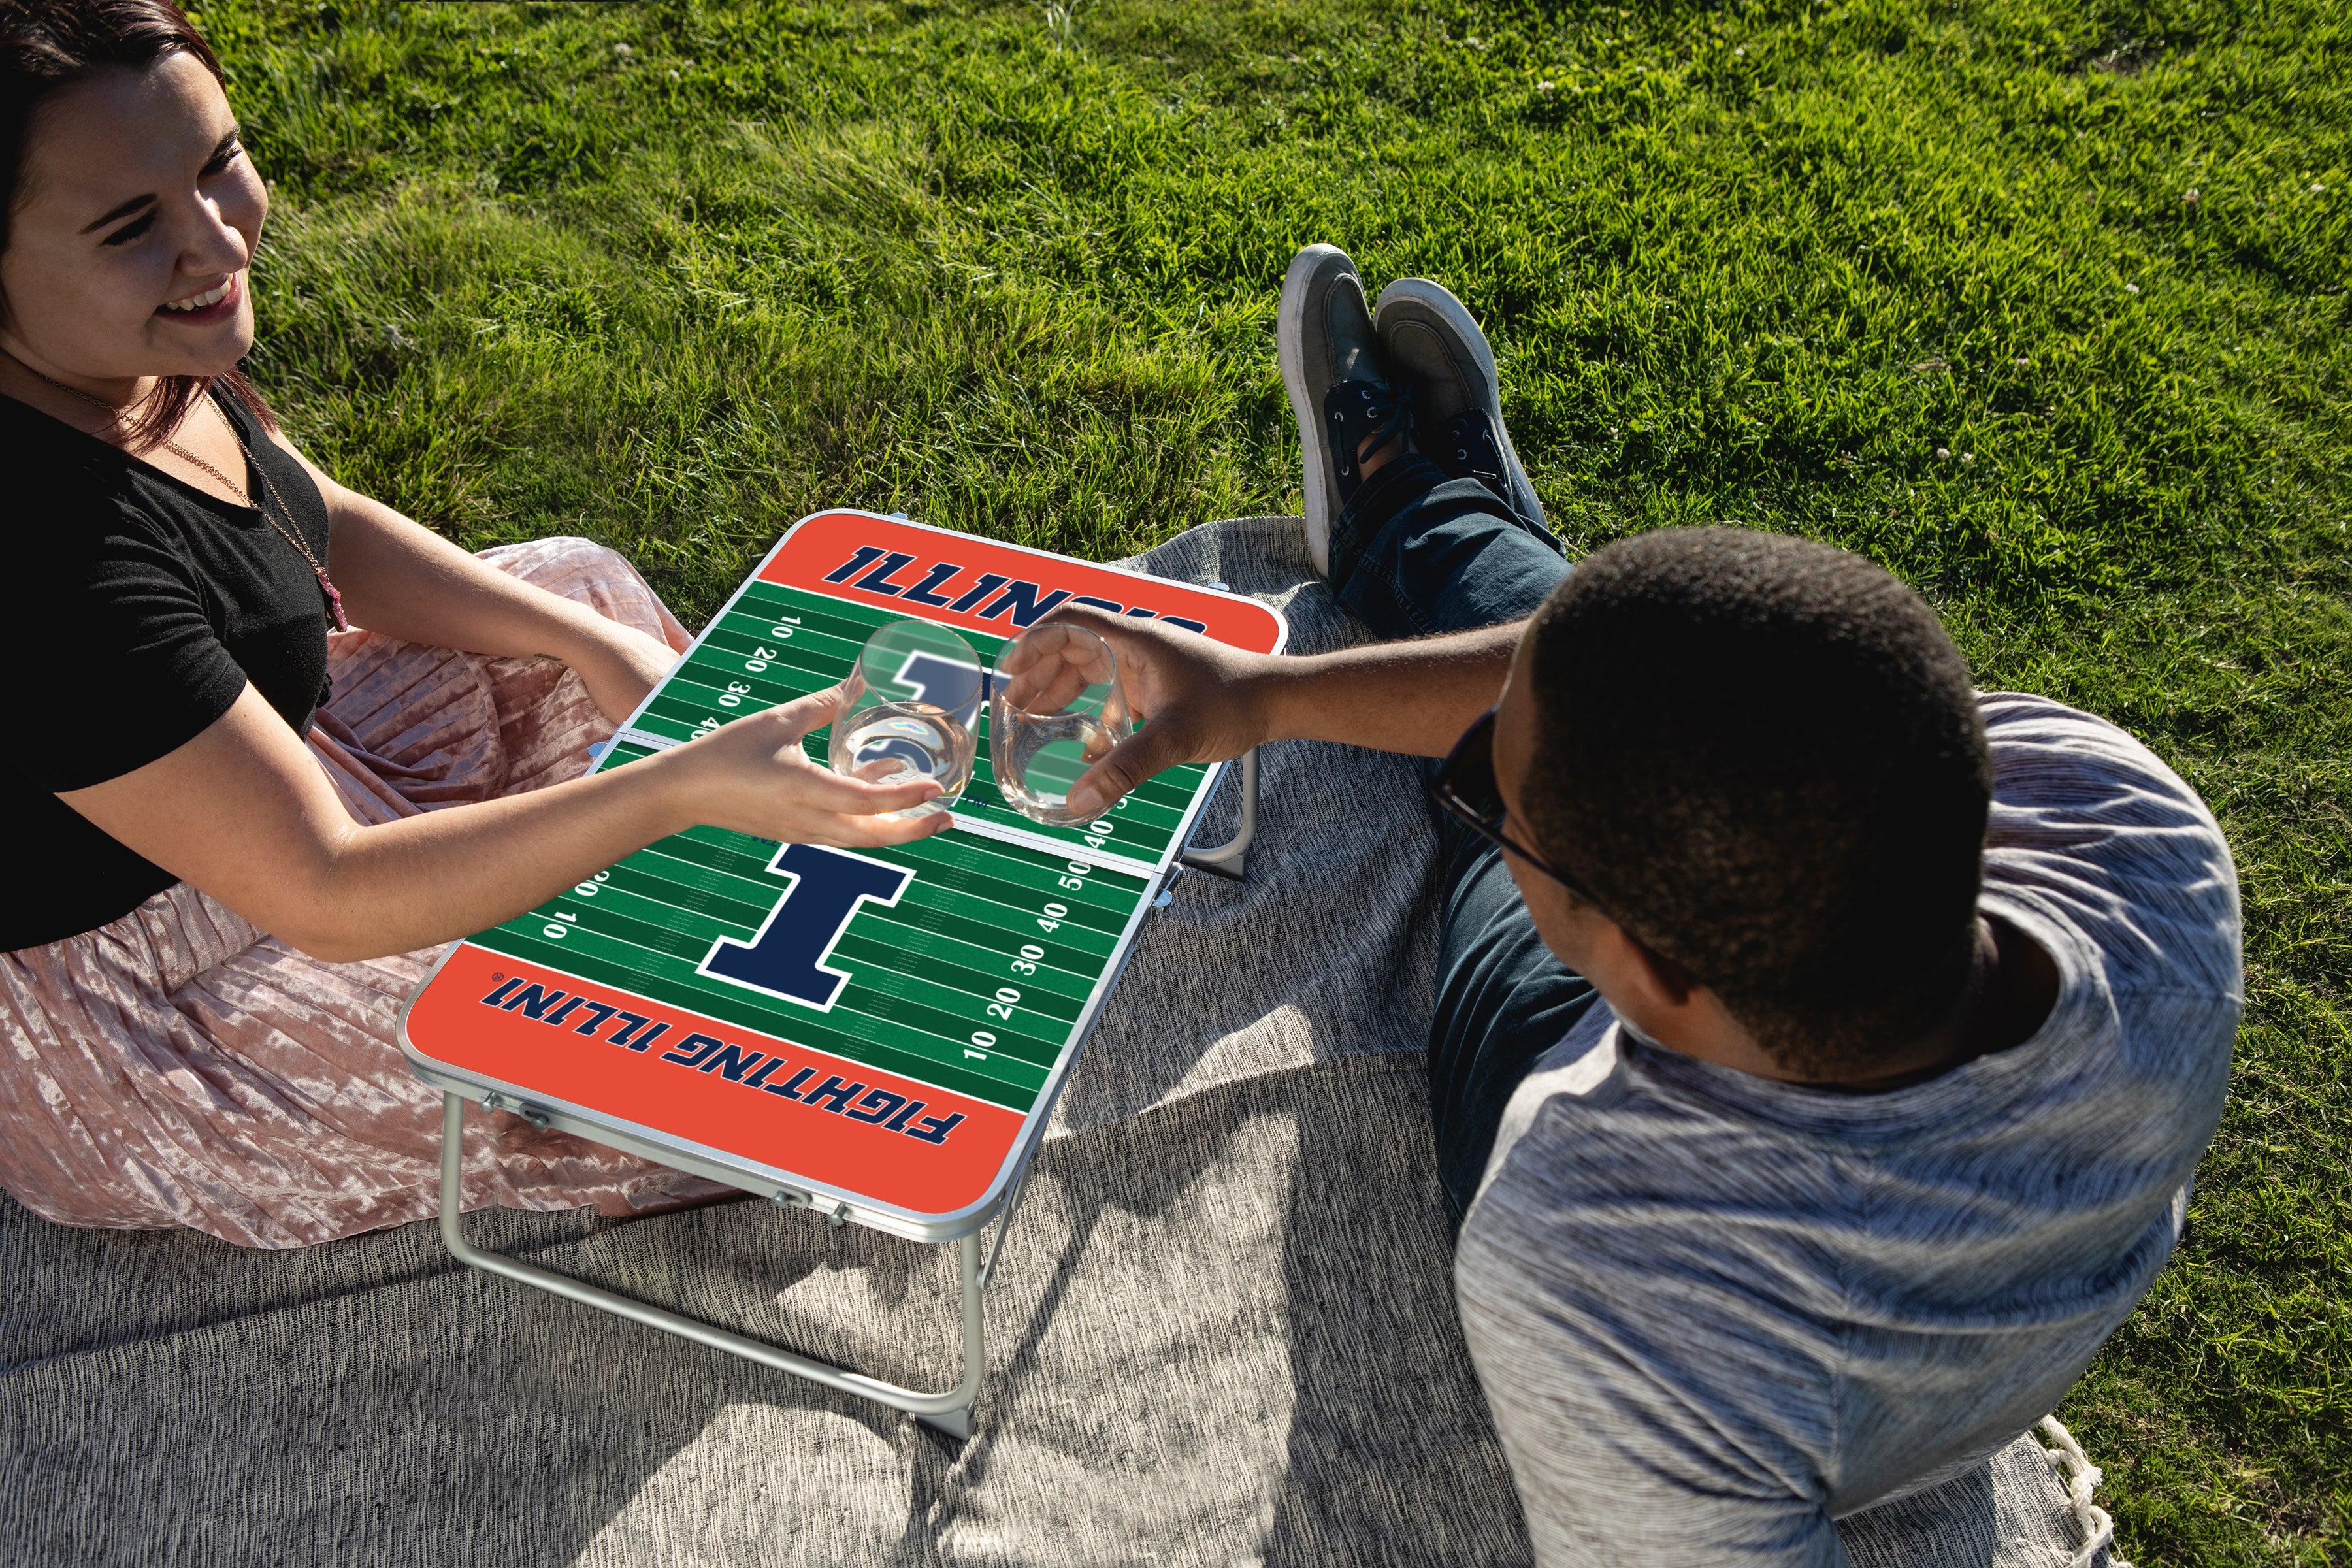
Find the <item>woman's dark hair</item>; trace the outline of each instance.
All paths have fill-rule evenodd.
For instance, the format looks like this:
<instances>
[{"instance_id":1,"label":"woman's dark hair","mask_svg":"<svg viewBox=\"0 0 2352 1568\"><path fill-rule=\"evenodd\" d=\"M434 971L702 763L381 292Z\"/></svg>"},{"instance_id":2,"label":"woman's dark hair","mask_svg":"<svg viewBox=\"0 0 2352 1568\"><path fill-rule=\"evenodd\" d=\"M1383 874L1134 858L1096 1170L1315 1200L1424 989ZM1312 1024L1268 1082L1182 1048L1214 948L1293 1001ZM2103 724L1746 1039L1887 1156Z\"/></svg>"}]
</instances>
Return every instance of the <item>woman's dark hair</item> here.
<instances>
[{"instance_id":1,"label":"woman's dark hair","mask_svg":"<svg viewBox=\"0 0 2352 1568\"><path fill-rule=\"evenodd\" d=\"M169 53L185 51L225 84L225 73L215 55L179 7L169 0L0 0L0 253L5 250L21 187L36 111L47 98L111 67L143 70ZM240 370L233 369L222 376L165 376L132 421L128 435L138 449L153 446L172 430L193 405L221 381L273 431L277 419ZM0 320L11 312L4 292L0 292Z\"/></svg>"}]
</instances>

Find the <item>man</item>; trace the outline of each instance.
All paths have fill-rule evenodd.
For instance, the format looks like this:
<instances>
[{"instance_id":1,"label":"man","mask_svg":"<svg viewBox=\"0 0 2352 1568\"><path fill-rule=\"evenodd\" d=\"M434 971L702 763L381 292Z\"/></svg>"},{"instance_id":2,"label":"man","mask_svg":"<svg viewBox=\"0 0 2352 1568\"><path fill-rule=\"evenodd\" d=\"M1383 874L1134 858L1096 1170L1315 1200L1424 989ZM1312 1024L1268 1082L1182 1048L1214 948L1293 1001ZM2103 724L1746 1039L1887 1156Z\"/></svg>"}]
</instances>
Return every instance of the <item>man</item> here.
<instances>
[{"instance_id":1,"label":"man","mask_svg":"<svg viewBox=\"0 0 2352 1568\"><path fill-rule=\"evenodd\" d=\"M1460 1234L1456 1279L1465 1329L1543 1563L1840 1564L1836 1519L1956 1476L2049 1412L2146 1289L2179 1235L2192 1168L2216 1125L2242 995L2235 871L2210 814L2159 760L2113 725L2034 697L1979 693L1931 610L1884 570L1825 545L1738 530L1664 530L1600 550L1570 574L1507 439L1487 344L1459 300L1425 279L1392 283L1372 315L1348 258L1315 246L1292 263L1280 309L1280 357L1307 453L1308 540L1338 597L1381 640L1326 656L1269 659L1087 611L1073 615L1116 641L1148 726L1094 768L1074 795L1102 805L1157 770L1288 737L1338 741L1433 757L1444 900L1430 1073L1438 1171Z\"/></svg>"}]
</instances>

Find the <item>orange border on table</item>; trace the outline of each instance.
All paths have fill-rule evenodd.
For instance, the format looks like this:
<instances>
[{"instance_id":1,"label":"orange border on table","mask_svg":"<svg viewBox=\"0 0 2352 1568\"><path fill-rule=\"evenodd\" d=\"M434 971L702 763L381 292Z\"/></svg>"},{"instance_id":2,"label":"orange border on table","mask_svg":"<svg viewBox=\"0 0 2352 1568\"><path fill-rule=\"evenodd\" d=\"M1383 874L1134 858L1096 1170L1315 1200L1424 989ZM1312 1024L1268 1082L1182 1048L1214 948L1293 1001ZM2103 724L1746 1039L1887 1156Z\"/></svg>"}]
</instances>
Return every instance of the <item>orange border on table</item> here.
<instances>
[{"instance_id":1,"label":"orange border on table","mask_svg":"<svg viewBox=\"0 0 2352 1568\"><path fill-rule=\"evenodd\" d=\"M1255 652L1274 652L1284 641L1285 625L1276 613L1251 599L866 512L839 510L814 514L796 525L759 570L757 579L1001 637L1017 635L1016 605L1004 605L992 618L979 614L1003 599L1005 585L1028 583L1041 600L1056 593L1108 599L1128 613L1148 609L1160 618L1178 616L1198 622L1217 640ZM824 580L869 547L886 552L839 584ZM961 613L950 607L977 587L984 574L1007 580ZM858 586L889 553L910 557L871 589ZM921 587L930 578L930 596L950 601L946 605L908 601L903 591ZM951 563L960 569L953 576L932 577L936 568Z\"/></svg>"},{"instance_id":2,"label":"orange border on table","mask_svg":"<svg viewBox=\"0 0 2352 1568\"><path fill-rule=\"evenodd\" d=\"M591 1111L651 1130L671 1130L708 1148L778 1170L803 1172L834 1186L923 1215L946 1215L983 1198L1026 1120L1025 1115L639 994L499 953L467 942L454 950L410 1009L408 1035L434 1040L431 1059L445 1067L517 1085ZM820 1084L827 1075L926 1102L923 1116L964 1116L938 1145L660 1058L661 1053L697 1032L787 1059L786 1073L814 1067ZM481 1003L499 986L516 976L670 1023L649 1054L639 1056L607 1040Z\"/></svg>"}]
</instances>

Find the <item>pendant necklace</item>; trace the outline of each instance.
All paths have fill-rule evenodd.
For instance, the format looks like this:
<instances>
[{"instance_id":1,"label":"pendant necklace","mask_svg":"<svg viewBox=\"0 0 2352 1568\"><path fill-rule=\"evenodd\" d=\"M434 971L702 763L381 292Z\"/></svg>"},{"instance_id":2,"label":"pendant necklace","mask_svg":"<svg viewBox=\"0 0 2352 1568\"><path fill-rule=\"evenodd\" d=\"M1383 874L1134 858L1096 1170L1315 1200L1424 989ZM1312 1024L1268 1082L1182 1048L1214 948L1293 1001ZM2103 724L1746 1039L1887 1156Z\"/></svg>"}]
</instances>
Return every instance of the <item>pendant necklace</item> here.
<instances>
[{"instance_id":1,"label":"pendant necklace","mask_svg":"<svg viewBox=\"0 0 2352 1568\"><path fill-rule=\"evenodd\" d=\"M258 511L266 521L299 553L314 574L325 595L338 632L350 630L341 596L320 560L304 542L288 510L253 454L243 433L225 413L216 409L247 458L248 470L256 480L260 499L258 504L251 494L206 460L166 437L159 438L162 445L175 455L206 472L237 497L241 504ZM52 386L105 411L114 422L121 420L122 411L103 399L56 380L26 364L23 367ZM271 512L272 501L286 521Z\"/></svg>"}]
</instances>

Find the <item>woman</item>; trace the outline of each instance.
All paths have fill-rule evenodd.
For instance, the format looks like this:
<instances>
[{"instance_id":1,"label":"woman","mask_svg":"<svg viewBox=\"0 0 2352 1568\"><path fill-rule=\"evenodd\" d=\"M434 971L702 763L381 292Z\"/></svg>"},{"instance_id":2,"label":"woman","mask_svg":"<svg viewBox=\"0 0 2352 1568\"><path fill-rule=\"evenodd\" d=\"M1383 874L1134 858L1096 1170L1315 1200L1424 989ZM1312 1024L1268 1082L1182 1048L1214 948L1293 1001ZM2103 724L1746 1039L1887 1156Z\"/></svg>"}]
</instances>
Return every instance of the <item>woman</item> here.
<instances>
[{"instance_id":1,"label":"woman","mask_svg":"<svg viewBox=\"0 0 2352 1568\"><path fill-rule=\"evenodd\" d=\"M10 476L15 575L0 633L19 678L17 742L0 783L0 808L21 827L1 904L0 1188L54 1221L128 1228L188 1225L247 1246L295 1246L429 1215L436 1205L438 1098L406 1072L393 1039L397 1008L443 942L511 917L659 837L701 823L790 841L871 846L924 837L947 819L877 820L935 795L935 785L858 784L813 767L797 742L832 714L822 696L737 721L697 742L598 777L581 777L588 747L635 707L687 641L678 625L622 559L582 540L550 540L468 556L383 504L339 486L296 451L236 369L255 339L248 273L268 199L241 145L212 52L168 0L0 0L0 458ZM714 1190L676 1173L510 1119L477 1124L466 1152L467 1203L635 1212Z\"/></svg>"}]
</instances>

